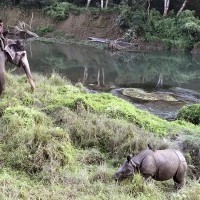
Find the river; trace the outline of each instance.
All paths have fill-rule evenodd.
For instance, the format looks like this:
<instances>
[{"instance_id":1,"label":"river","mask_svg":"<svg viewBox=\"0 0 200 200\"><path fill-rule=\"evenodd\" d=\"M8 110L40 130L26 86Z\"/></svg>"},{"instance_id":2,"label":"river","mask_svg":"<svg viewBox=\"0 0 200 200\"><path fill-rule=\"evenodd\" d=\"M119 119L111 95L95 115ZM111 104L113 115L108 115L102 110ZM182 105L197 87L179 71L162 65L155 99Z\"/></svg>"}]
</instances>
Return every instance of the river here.
<instances>
[{"instance_id":1,"label":"river","mask_svg":"<svg viewBox=\"0 0 200 200\"><path fill-rule=\"evenodd\" d=\"M88 46L72 44L63 44L34 41L25 43L32 72L42 73L40 74L50 75L53 71L69 79L73 83L80 82L92 91L97 92L110 92L123 98L130 101L138 107L149 111L165 119L174 119L179 109L186 104L199 103L200 101L200 58L187 54L164 52L113 52ZM151 101L142 101L122 95L119 91L123 88L138 88L143 90L146 92L160 92L168 94L172 94L178 98L179 102Z\"/></svg>"}]
</instances>

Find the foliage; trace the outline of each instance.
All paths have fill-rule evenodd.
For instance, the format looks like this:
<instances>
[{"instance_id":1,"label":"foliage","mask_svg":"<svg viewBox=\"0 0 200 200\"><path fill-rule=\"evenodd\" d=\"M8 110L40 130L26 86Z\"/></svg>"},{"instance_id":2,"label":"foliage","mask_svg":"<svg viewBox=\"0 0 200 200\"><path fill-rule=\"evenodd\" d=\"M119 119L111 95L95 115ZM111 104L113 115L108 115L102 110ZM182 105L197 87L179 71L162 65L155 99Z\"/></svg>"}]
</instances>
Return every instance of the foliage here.
<instances>
[{"instance_id":1,"label":"foliage","mask_svg":"<svg viewBox=\"0 0 200 200\"><path fill-rule=\"evenodd\" d=\"M120 13L117 19L116 20L117 24L121 27L126 28L135 28L139 30L143 24L145 24L147 16L146 11L143 9L137 9L133 7L130 7L126 5L124 5L120 7Z\"/></svg>"},{"instance_id":2,"label":"foliage","mask_svg":"<svg viewBox=\"0 0 200 200\"><path fill-rule=\"evenodd\" d=\"M196 125L200 125L200 104L194 104L192 105L183 107L179 112L177 118L183 120L187 121L188 122L192 123Z\"/></svg>"},{"instance_id":3,"label":"foliage","mask_svg":"<svg viewBox=\"0 0 200 200\"><path fill-rule=\"evenodd\" d=\"M59 20L63 20L67 18L70 13L77 14L81 13L80 12L80 9L76 6L70 3L66 2L56 2L44 8L44 10L47 14L48 15L52 17L54 19Z\"/></svg>"},{"instance_id":4,"label":"foliage","mask_svg":"<svg viewBox=\"0 0 200 200\"><path fill-rule=\"evenodd\" d=\"M54 31L54 27L52 25L48 25L46 26L40 26L36 28L36 33L41 36L47 33Z\"/></svg>"},{"instance_id":5,"label":"foliage","mask_svg":"<svg viewBox=\"0 0 200 200\"><path fill-rule=\"evenodd\" d=\"M165 43L169 48L174 47L180 49L189 49L199 40L200 36L200 20L194 16L194 12L187 10L183 11L179 16L176 16L172 10L167 17L163 17L159 12L153 9L149 11L149 16L145 9L133 9L127 6L128 7L123 7L117 21L120 26L129 28L136 29L138 34L150 41L161 41Z\"/></svg>"},{"instance_id":6,"label":"foliage","mask_svg":"<svg viewBox=\"0 0 200 200\"><path fill-rule=\"evenodd\" d=\"M191 48L198 39L199 30L200 26L200 20L197 18L195 18L194 13L188 10L183 11L177 18L172 12L170 16L166 18L165 17L157 16L159 14L154 13L152 9L149 19L148 17L148 25L146 31L148 32L145 35L148 39L155 38L159 39L165 42L169 47L174 46L181 49L186 49ZM155 18L156 20L153 19Z\"/></svg>"}]
</instances>

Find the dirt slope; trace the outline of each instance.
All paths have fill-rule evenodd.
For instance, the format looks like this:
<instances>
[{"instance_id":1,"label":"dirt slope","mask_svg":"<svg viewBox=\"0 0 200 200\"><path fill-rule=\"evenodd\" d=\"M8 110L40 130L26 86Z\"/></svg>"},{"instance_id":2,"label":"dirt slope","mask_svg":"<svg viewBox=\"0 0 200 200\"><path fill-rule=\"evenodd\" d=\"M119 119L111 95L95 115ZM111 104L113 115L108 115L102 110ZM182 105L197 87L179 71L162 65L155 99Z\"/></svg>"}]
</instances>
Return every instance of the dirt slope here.
<instances>
[{"instance_id":1,"label":"dirt slope","mask_svg":"<svg viewBox=\"0 0 200 200\"><path fill-rule=\"evenodd\" d=\"M123 31L118 28L115 23L115 17L117 16L110 14L94 15L88 14L82 14L77 16L71 15L69 16L67 20L64 21L59 23L57 27L59 29L72 34L76 37L81 38L86 38L91 36L94 37L100 37L104 38L115 39L120 37L123 35Z\"/></svg>"},{"instance_id":2,"label":"dirt slope","mask_svg":"<svg viewBox=\"0 0 200 200\"><path fill-rule=\"evenodd\" d=\"M18 21L23 21L29 25L31 21L31 26L33 31L38 27L42 27L52 25L54 26L56 31L59 31L64 33L67 35L73 36L80 39L85 39L89 37L99 37L112 39L116 39L120 37L124 34L123 30L122 30L116 26L115 21L116 15L112 14L105 14L97 15L85 13L78 15L70 15L66 20L57 22L45 16L41 10L24 10L17 8L12 8L0 7L0 17L4 20L6 25L14 25L18 24Z\"/></svg>"}]
</instances>

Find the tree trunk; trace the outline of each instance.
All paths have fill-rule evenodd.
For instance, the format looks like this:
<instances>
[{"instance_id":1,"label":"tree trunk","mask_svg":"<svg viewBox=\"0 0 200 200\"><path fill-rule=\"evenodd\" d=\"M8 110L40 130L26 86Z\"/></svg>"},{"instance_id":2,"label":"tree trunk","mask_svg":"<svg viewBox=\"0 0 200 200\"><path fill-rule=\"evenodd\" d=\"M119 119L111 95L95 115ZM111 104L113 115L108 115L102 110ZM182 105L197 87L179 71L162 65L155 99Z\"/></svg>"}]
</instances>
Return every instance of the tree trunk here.
<instances>
[{"instance_id":1,"label":"tree trunk","mask_svg":"<svg viewBox=\"0 0 200 200\"><path fill-rule=\"evenodd\" d=\"M147 12L149 16L150 10L150 5L151 7L150 1L152 0L148 0L148 3Z\"/></svg>"},{"instance_id":2,"label":"tree trunk","mask_svg":"<svg viewBox=\"0 0 200 200\"><path fill-rule=\"evenodd\" d=\"M89 7L91 2L91 0L87 0L87 4L86 7Z\"/></svg>"},{"instance_id":3,"label":"tree trunk","mask_svg":"<svg viewBox=\"0 0 200 200\"><path fill-rule=\"evenodd\" d=\"M101 9L103 9L103 0L101 0Z\"/></svg>"},{"instance_id":4,"label":"tree trunk","mask_svg":"<svg viewBox=\"0 0 200 200\"><path fill-rule=\"evenodd\" d=\"M108 7L108 1L110 0L106 0L105 7L106 10Z\"/></svg>"},{"instance_id":5,"label":"tree trunk","mask_svg":"<svg viewBox=\"0 0 200 200\"><path fill-rule=\"evenodd\" d=\"M166 16L168 12L170 0L164 0L164 11L163 16Z\"/></svg>"},{"instance_id":6,"label":"tree trunk","mask_svg":"<svg viewBox=\"0 0 200 200\"><path fill-rule=\"evenodd\" d=\"M185 0L182 5L180 9L177 14L177 16L182 12L186 5L189 0Z\"/></svg>"}]
</instances>

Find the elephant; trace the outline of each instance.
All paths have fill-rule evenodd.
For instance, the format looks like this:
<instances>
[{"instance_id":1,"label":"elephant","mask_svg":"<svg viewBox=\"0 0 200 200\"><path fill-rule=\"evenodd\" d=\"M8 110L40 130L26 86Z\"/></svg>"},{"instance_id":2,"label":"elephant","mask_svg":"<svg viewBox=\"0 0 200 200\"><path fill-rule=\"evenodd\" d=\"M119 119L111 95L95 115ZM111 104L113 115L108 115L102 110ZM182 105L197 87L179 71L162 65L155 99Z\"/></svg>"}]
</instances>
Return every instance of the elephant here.
<instances>
[{"instance_id":1,"label":"elephant","mask_svg":"<svg viewBox=\"0 0 200 200\"><path fill-rule=\"evenodd\" d=\"M122 180L129 177L133 176L135 171L140 172L145 179L152 178L155 180L159 181L163 181L168 180L173 178L174 182L174 186L177 190L184 186L185 182L185 178L187 170L187 163L184 156L183 155L180 151L174 149L156 150L150 149L146 149L139 153L138 155L134 156L129 155L124 163L118 170L115 174L115 180L118 181Z\"/></svg>"},{"instance_id":2,"label":"elephant","mask_svg":"<svg viewBox=\"0 0 200 200\"><path fill-rule=\"evenodd\" d=\"M14 65L21 66L24 70L31 86L31 90L34 91L35 87L35 83L34 83L30 69L28 60L27 56L27 52L24 50L24 46L21 44L19 40L6 39L5 49L1 48L0 49L0 93L1 95L5 88L5 67L6 61L8 61L14 64Z\"/></svg>"}]
</instances>

